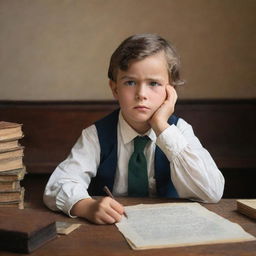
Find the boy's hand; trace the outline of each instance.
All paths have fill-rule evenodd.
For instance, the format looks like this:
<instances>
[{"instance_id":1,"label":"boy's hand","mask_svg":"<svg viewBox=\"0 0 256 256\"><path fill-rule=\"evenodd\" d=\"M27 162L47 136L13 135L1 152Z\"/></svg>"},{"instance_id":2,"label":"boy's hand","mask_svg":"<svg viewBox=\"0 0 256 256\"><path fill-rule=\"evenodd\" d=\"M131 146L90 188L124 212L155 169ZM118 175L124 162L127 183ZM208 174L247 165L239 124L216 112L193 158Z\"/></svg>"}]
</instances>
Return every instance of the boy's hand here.
<instances>
[{"instance_id":1,"label":"boy's hand","mask_svg":"<svg viewBox=\"0 0 256 256\"><path fill-rule=\"evenodd\" d=\"M71 214L75 216L82 217L83 217L92 222L96 224L112 224L120 221L122 216L124 212L124 207L115 200L109 197L104 197L98 200L97 200L90 198L83 199L76 203L73 207L71 211Z\"/></svg>"},{"instance_id":2,"label":"boy's hand","mask_svg":"<svg viewBox=\"0 0 256 256\"><path fill-rule=\"evenodd\" d=\"M177 100L177 95L176 91L173 86L169 85L167 85L166 88L166 99L163 103L156 111L152 116L149 121L149 123L152 128L155 132L157 136L169 126L168 122L167 122L169 117L173 114L175 106L175 104Z\"/></svg>"}]
</instances>

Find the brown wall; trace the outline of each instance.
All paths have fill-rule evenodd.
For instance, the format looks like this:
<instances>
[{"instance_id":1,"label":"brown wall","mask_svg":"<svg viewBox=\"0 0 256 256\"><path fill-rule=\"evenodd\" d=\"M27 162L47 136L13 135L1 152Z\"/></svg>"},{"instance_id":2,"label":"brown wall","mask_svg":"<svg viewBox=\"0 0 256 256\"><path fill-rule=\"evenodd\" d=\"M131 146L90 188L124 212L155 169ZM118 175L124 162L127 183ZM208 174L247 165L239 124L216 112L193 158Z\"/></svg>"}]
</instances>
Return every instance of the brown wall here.
<instances>
[{"instance_id":1,"label":"brown wall","mask_svg":"<svg viewBox=\"0 0 256 256\"><path fill-rule=\"evenodd\" d=\"M107 85L107 69L109 57L121 40L134 33L150 32L160 34L173 42L181 55L183 66L183 75L188 84L180 92L180 98L187 99L236 98L256 98L256 76L255 67L256 53L255 48L256 0L129 0L125 1L115 0L11 0L0 0L0 100L77 100L112 99L111 95Z\"/></svg>"}]
</instances>

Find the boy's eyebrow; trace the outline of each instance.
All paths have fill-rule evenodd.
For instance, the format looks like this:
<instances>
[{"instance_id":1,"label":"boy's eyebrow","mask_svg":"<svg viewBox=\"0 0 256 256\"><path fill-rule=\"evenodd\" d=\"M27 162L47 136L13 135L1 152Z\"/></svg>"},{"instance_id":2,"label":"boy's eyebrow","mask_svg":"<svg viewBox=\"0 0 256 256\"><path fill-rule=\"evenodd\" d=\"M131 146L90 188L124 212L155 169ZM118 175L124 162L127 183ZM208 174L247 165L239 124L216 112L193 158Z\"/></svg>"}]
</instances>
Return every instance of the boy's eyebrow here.
<instances>
[{"instance_id":1,"label":"boy's eyebrow","mask_svg":"<svg viewBox=\"0 0 256 256\"><path fill-rule=\"evenodd\" d=\"M123 76L119 79L123 80L126 79L137 79L135 77L131 76Z\"/></svg>"},{"instance_id":2,"label":"boy's eyebrow","mask_svg":"<svg viewBox=\"0 0 256 256\"><path fill-rule=\"evenodd\" d=\"M153 77L149 77L144 80L149 80L152 81L150 80L162 81L163 80L162 77L156 76L151 76ZM124 75L126 76L122 76L120 79L122 80L127 79L137 79L136 76L130 76Z\"/></svg>"}]
</instances>

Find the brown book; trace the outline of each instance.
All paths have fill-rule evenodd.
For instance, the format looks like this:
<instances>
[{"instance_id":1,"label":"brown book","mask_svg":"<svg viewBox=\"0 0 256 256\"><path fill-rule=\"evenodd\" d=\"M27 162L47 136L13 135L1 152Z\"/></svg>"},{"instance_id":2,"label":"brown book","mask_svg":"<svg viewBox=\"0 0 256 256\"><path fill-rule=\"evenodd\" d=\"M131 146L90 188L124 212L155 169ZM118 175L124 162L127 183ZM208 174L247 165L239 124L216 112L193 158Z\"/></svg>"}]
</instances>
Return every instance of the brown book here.
<instances>
[{"instance_id":1,"label":"brown book","mask_svg":"<svg viewBox=\"0 0 256 256\"><path fill-rule=\"evenodd\" d=\"M23 253L29 253L37 249L43 245L57 236L56 229L55 221L52 214L49 212L44 212L33 209L27 209L21 210L13 208L0 208L0 249L5 250Z\"/></svg>"},{"instance_id":2,"label":"brown book","mask_svg":"<svg viewBox=\"0 0 256 256\"><path fill-rule=\"evenodd\" d=\"M237 210L241 213L245 215L246 215L251 218L256 219L256 199L239 199L241 200L237 200Z\"/></svg>"},{"instance_id":3,"label":"brown book","mask_svg":"<svg viewBox=\"0 0 256 256\"><path fill-rule=\"evenodd\" d=\"M0 141L0 152L6 151L12 149L19 147L19 143L18 140L13 140L9 141Z\"/></svg>"},{"instance_id":4,"label":"brown book","mask_svg":"<svg viewBox=\"0 0 256 256\"><path fill-rule=\"evenodd\" d=\"M19 201L9 202L0 202L0 211L1 209L2 208L13 208L24 209L24 199L23 199Z\"/></svg>"},{"instance_id":5,"label":"brown book","mask_svg":"<svg viewBox=\"0 0 256 256\"><path fill-rule=\"evenodd\" d=\"M0 141L4 141L15 140L19 139L23 137L23 133L21 128L22 126L22 124L8 122L2 121L0 121Z\"/></svg>"},{"instance_id":6,"label":"brown book","mask_svg":"<svg viewBox=\"0 0 256 256\"><path fill-rule=\"evenodd\" d=\"M5 159L0 161L0 172L5 171L6 171L22 168L23 166L23 161L22 157L16 157L18 158L13 158Z\"/></svg>"},{"instance_id":7,"label":"brown book","mask_svg":"<svg viewBox=\"0 0 256 256\"><path fill-rule=\"evenodd\" d=\"M23 179L25 174L26 174L26 167L24 166L21 168L17 169L8 171L4 171L0 172L0 182L5 181L10 181L21 180Z\"/></svg>"},{"instance_id":8,"label":"brown book","mask_svg":"<svg viewBox=\"0 0 256 256\"><path fill-rule=\"evenodd\" d=\"M0 192L8 191L12 190L16 191L14 190L19 190L20 188L20 181L16 180L14 181L0 181Z\"/></svg>"},{"instance_id":9,"label":"brown book","mask_svg":"<svg viewBox=\"0 0 256 256\"><path fill-rule=\"evenodd\" d=\"M24 154L23 153L24 147L20 147L22 146L16 148L10 149L8 149L4 151L0 151L0 161L12 158L18 158L23 157Z\"/></svg>"},{"instance_id":10,"label":"brown book","mask_svg":"<svg viewBox=\"0 0 256 256\"><path fill-rule=\"evenodd\" d=\"M24 194L25 190L22 186L20 189L12 191L3 191L5 192L0 191L0 202L18 202L24 199Z\"/></svg>"}]
</instances>

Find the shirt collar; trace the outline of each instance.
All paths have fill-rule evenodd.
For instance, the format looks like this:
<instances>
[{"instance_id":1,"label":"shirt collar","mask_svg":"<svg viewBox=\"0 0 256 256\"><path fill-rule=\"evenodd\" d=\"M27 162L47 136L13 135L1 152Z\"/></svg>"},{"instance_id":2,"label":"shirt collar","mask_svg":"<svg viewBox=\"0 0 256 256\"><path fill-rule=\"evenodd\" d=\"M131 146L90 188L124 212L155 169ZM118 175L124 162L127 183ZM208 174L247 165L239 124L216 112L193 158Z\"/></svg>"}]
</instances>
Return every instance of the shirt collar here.
<instances>
[{"instance_id":1,"label":"shirt collar","mask_svg":"<svg viewBox=\"0 0 256 256\"><path fill-rule=\"evenodd\" d=\"M120 131L124 144L130 143L134 138L138 136L142 136L142 135L136 132L125 120L120 110L119 115L119 125ZM150 139L151 141L156 142L156 135L152 128L151 128L144 134L143 135L143 136L147 135Z\"/></svg>"}]
</instances>

